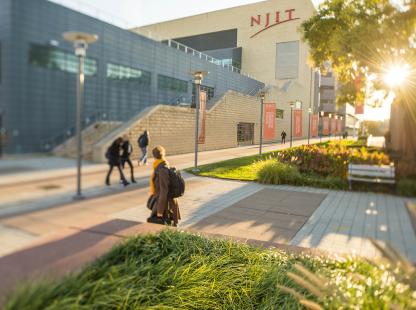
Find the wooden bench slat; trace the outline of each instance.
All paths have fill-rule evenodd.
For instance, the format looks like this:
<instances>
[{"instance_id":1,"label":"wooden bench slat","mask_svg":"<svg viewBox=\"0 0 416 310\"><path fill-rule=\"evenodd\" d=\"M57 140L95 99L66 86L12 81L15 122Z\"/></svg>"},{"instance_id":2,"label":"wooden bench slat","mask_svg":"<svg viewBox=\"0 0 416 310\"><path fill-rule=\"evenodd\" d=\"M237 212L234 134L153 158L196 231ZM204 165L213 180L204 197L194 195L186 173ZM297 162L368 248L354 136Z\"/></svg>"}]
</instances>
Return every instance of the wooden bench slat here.
<instances>
[{"instance_id":1,"label":"wooden bench slat","mask_svg":"<svg viewBox=\"0 0 416 310\"><path fill-rule=\"evenodd\" d=\"M349 172L349 175L366 176L372 177L370 176L379 177L394 178L394 173L392 173L389 171L362 171L357 170Z\"/></svg>"},{"instance_id":2,"label":"wooden bench slat","mask_svg":"<svg viewBox=\"0 0 416 310\"><path fill-rule=\"evenodd\" d=\"M395 180L393 179L388 179L372 178L368 178L350 177L349 175L348 180L351 181L359 181L366 182L379 183L394 184L395 182Z\"/></svg>"}]
</instances>

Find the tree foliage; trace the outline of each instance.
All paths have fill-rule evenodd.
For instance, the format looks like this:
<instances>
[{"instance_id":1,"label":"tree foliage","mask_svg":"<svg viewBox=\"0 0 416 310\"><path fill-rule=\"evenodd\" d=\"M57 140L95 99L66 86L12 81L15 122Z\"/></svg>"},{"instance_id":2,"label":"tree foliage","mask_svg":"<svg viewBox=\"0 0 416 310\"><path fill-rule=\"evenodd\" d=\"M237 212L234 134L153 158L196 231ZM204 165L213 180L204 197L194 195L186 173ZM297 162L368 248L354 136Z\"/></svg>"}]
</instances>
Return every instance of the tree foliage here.
<instances>
[{"instance_id":1,"label":"tree foliage","mask_svg":"<svg viewBox=\"0 0 416 310\"><path fill-rule=\"evenodd\" d=\"M416 41L416 0L410 0L400 8L393 5L387 0L326 0L320 7L316 14L304 22L301 27L304 39L311 47L311 58L316 66L324 70L326 61L330 62L338 80L342 83L338 103L354 103L358 96L362 97L368 80L374 74L380 75L391 64L406 63L415 65L416 61L415 53ZM376 89L385 88L385 85L375 83Z\"/></svg>"}]
</instances>

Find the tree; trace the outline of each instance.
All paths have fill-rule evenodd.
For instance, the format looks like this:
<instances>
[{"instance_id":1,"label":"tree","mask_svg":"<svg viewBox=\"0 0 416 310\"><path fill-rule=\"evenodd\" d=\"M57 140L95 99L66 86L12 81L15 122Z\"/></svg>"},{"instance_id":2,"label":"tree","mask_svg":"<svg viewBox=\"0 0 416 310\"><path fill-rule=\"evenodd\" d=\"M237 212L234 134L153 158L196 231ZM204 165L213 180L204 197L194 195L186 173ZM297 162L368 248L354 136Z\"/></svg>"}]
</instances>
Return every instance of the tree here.
<instances>
[{"instance_id":1,"label":"tree","mask_svg":"<svg viewBox=\"0 0 416 310\"><path fill-rule=\"evenodd\" d=\"M326 0L320 7L314 16L302 23L303 38L310 45L312 62L323 70L326 62L330 62L338 81L342 84L337 100L339 104L347 103L354 104L358 101L363 101L366 89L370 86L376 90L385 90L386 96L389 88L382 80L382 76L390 66L407 64L413 67L408 78L406 85L400 85L395 91L406 112L406 128L414 131L413 136L416 136L416 72L415 68L416 64L416 0L412 0L401 3L400 7L393 5L387 0ZM413 149L416 153L416 140L413 140Z\"/></svg>"}]
</instances>

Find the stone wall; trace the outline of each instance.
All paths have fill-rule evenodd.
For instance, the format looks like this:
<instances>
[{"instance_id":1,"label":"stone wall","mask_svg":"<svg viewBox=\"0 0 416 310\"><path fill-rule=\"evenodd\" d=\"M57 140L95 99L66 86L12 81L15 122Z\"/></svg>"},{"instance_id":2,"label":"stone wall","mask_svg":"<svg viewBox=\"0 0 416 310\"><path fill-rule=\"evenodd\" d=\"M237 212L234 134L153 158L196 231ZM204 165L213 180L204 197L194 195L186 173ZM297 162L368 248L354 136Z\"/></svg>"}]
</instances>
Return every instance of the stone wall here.
<instances>
[{"instance_id":1,"label":"stone wall","mask_svg":"<svg viewBox=\"0 0 416 310\"><path fill-rule=\"evenodd\" d=\"M137 139L144 130L150 131L150 150L157 145L163 145L166 149L168 155L187 153L194 152L195 126L195 109L184 107L162 105L158 105L144 111L125 124L108 135L94 146L93 153L93 161L100 162L106 162L104 154L109 145L119 136L128 135L134 150L132 158L136 160L139 157L140 151L137 144ZM199 150L204 151L236 147L238 146L237 139L237 124L241 122L254 123L254 143L259 143L259 128L260 106L258 98L238 93L233 91L229 91L207 112L206 123L206 137L205 144L199 145Z\"/></svg>"},{"instance_id":2,"label":"stone wall","mask_svg":"<svg viewBox=\"0 0 416 310\"><path fill-rule=\"evenodd\" d=\"M113 131L117 128L121 126L121 122L100 121L93 124L89 126L82 131L83 151L83 159L88 160L92 160L92 154L94 145L104 137ZM76 158L77 152L77 144L76 137L72 137L52 150L52 154L56 156L66 157L71 158Z\"/></svg>"}]
</instances>

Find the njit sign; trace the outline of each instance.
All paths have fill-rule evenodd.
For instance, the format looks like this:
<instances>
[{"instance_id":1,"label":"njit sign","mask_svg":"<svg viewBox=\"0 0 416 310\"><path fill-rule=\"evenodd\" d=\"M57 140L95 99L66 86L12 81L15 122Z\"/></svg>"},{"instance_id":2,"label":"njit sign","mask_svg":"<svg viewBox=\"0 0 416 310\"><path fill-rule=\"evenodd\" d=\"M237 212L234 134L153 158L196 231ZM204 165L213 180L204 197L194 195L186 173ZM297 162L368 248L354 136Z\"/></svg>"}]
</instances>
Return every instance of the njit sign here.
<instances>
[{"instance_id":1,"label":"njit sign","mask_svg":"<svg viewBox=\"0 0 416 310\"><path fill-rule=\"evenodd\" d=\"M252 38L262 32L270 28L280 24L300 19L295 17L294 16L295 9L288 9L283 12L279 11L277 11L273 13L266 13L266 14L262 16L262 15L251 16L251 27L259 26L263 26L263 28L252 35L250 38Z\"/></svg>"}]
</instances>

